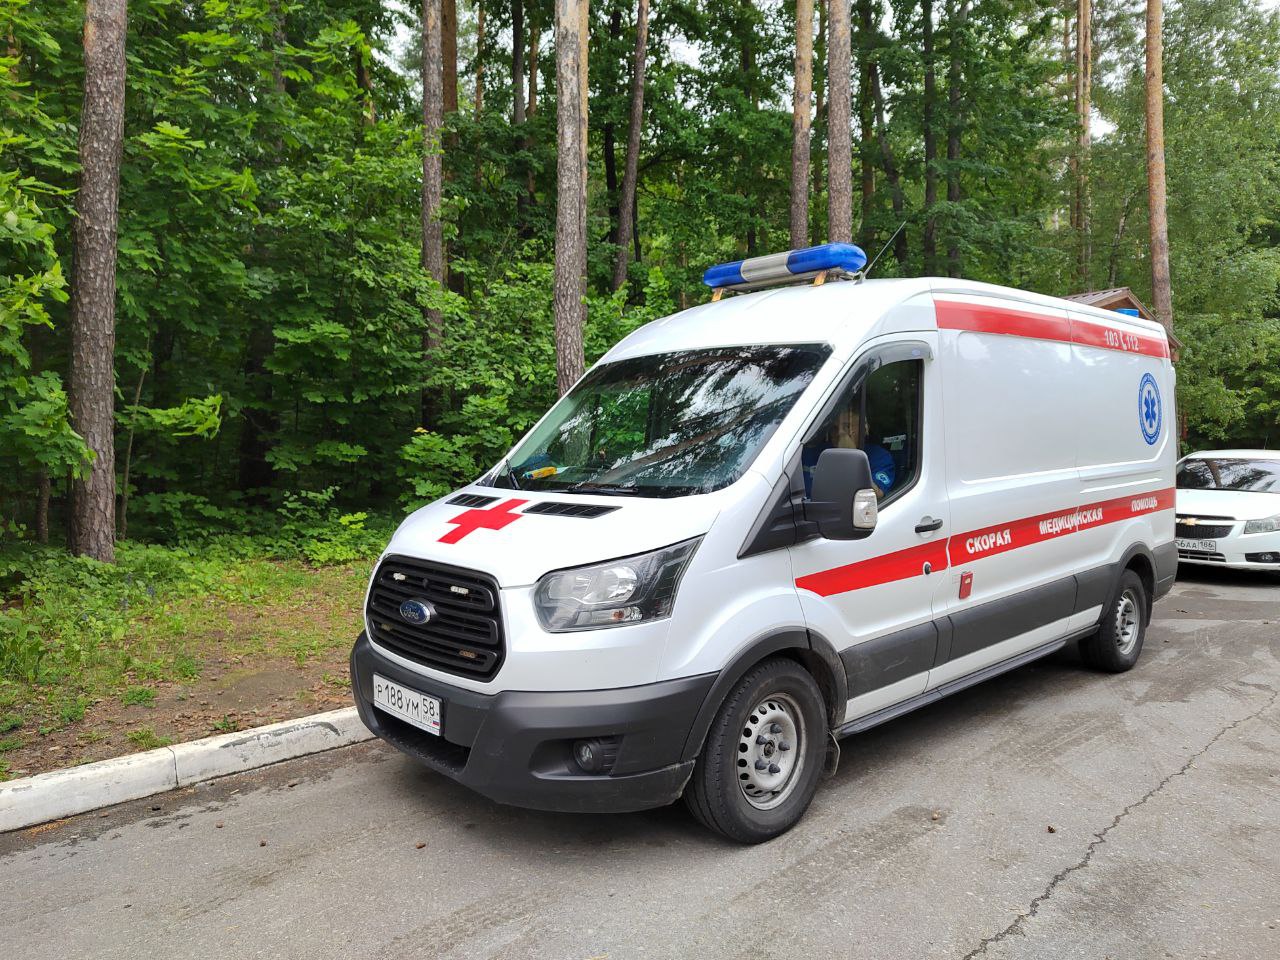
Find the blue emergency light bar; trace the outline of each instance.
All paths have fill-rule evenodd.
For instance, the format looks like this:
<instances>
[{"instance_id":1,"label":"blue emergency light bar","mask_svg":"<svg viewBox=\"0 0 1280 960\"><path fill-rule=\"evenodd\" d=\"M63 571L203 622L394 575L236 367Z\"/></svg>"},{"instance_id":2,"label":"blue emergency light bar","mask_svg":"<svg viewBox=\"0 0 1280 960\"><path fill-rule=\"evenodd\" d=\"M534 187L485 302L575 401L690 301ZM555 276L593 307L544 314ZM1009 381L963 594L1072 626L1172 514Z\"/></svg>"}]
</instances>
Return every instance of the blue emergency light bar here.
<instances>
[{"instance_id":1,"label":"blue emergency light bar","mask_svg":"<svg viewBox=\"0 0 1280 960\"><path fill-rule=\"evenodd\" d=\"M766 286L775 283L811 278L828 271L838 271L844 274L856 274L867 264L867 255L856 245L845 243L829 243L812 247L773 254L712 266L704 272L703 282L713 289Z\"/></svg>"}]
</instances>

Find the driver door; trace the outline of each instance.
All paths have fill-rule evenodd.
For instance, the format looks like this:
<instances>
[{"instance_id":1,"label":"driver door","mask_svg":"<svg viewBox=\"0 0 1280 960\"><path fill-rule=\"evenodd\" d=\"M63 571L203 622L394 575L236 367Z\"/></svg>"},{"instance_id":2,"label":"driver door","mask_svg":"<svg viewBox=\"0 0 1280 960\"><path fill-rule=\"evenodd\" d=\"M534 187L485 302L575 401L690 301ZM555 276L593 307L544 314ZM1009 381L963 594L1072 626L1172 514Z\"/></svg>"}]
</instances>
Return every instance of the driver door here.
<instances>
[{"instance_id":1,"label":"driver door","mask_svg":"<svg viewBox=\"0 0 1280 960\"><path fill-rule=\"evenodd\" d=\"M865 538L850 540L815 539L790 548L797 590L808 626L840 651L848 677L849 695L844 721L848 722L924 692L937 652L939 634L933 623L936 596L945 590L949 517L941 431L942 385L935 357L937 333L912 334L912 341L877 346L856 360L839 390L834 394L805 438L800 457L805 470L829 446L857 446L867 452L877 489L879 516L877 526Z\"/></svg>"}]
</instances>

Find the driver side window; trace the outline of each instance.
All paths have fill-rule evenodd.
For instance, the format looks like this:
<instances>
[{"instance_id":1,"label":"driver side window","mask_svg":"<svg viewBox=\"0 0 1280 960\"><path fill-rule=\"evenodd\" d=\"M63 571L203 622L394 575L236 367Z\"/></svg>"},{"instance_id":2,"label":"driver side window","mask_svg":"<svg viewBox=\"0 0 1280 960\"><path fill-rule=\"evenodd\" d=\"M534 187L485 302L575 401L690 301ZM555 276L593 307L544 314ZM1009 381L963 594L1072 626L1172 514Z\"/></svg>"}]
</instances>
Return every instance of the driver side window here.
<instances>
[{"instance_id":1,"label":"driver side window","mask_svg":"<svg viewBox=\"0 0 1280 960\"><path fill-rule=\"evenodd\" d=\"M923 360L913 359L885 364L847 389L801 449L806 495L811 492L813 470L821 453L830 448L862 449L868 456L878 498L883 506L911 487L919 475L921 458L921 383Z\"/></svg>"}]
</instances>

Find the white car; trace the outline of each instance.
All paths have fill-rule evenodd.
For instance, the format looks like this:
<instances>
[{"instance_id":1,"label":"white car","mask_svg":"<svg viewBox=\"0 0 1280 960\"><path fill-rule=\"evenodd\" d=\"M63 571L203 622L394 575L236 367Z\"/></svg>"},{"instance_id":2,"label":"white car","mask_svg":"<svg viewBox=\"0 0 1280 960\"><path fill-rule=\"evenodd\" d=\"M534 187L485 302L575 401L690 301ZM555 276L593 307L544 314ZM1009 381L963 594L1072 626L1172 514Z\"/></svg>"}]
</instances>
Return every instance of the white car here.
<instances>
[{"instance_id":1,"label":"white car","mask_svg":"<svg viewBox=\"0 0 1280 960\"><path fill-rule=\"evenodd\" d=\"M1180 562L1280 572L1280 450L1235 450L1199 451L1179 461L1176 484L1177 545Z\"/></svg>"}]
</instances>

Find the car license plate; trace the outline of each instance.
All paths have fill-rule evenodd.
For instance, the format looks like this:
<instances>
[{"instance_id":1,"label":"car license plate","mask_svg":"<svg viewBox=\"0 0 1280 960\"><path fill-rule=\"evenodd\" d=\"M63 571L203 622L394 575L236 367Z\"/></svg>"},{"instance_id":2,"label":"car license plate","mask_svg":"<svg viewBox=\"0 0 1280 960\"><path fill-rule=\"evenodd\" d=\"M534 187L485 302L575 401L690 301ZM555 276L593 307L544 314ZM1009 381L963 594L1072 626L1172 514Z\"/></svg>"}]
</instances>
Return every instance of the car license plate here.
<instances>
[{"instance_id":1,"label":"car license plate","mask_svg":"<svg viewBox=\"0 0 1280 960\"><path fill-rule=\"evenodd\" d=\"M441 735L442 705L439 699L412 690L375 674L373 678L374 702L377 707L429 733Z\"/></svg>"},{"instance_id":2,"label":"car license plate","mask_svg":"<svg viewBox=\"0 0 1280 960\"><path fill-rule=\"evenodd\" d=\"M1212 540L1176 539L1176 549L1188 551L1217 553L1217 540Z\"/></svg>"}]
</instances>

